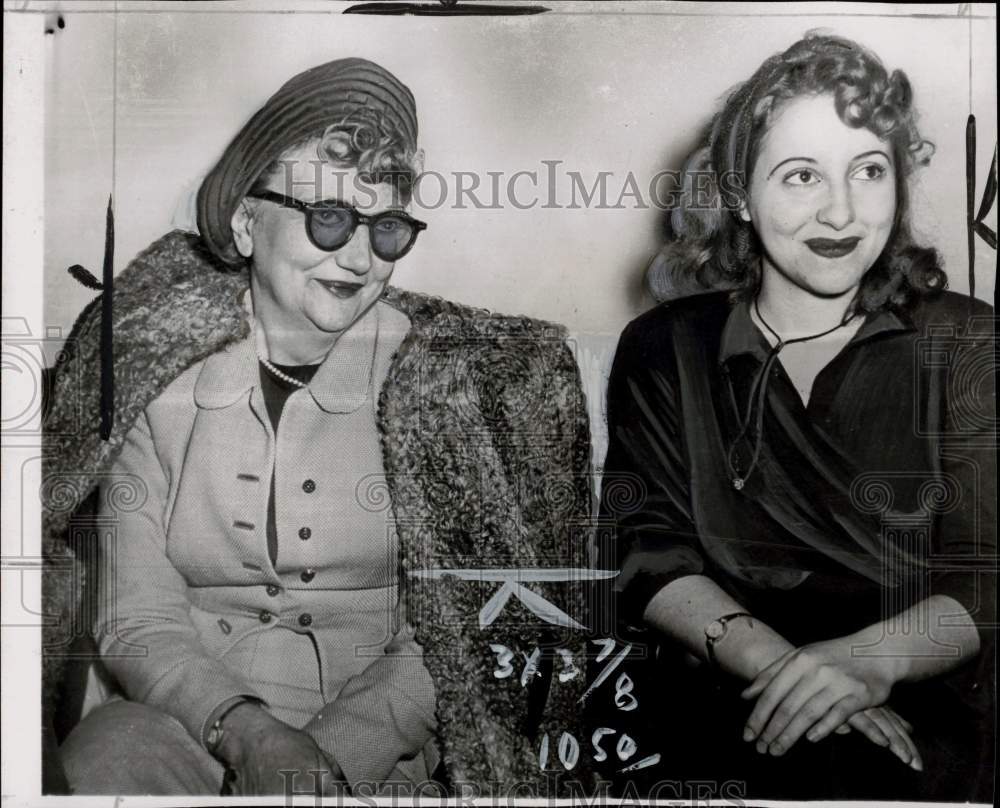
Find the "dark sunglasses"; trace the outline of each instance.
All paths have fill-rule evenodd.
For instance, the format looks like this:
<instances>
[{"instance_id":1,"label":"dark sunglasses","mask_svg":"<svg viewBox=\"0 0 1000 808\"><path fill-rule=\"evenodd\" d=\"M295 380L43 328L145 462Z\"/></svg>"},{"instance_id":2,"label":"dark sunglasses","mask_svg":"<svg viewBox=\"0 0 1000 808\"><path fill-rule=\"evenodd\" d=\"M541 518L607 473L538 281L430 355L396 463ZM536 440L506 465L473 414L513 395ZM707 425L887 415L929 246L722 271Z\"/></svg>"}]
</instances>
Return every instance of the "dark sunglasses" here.
<instances>
[{"instance_id":1,"label":"dark sunglasses","mask_svg":"<svg viewBox=\"0 0 1000 808\"><path fill-rule=\"evenodd\" d=\"M370 216L360 213L356 208L336 200L327 200L310 203L272 191L249 193L249 197L268 201L304 212L306 233L311 243L320 250L330 252L341 248L349 242L359 224L368 225L371 248L380 259L391 262L403 257L412 247L419 233L427 228L426 223L417 220L402 211L389 210Z\"/></svg>"}]
</instances>

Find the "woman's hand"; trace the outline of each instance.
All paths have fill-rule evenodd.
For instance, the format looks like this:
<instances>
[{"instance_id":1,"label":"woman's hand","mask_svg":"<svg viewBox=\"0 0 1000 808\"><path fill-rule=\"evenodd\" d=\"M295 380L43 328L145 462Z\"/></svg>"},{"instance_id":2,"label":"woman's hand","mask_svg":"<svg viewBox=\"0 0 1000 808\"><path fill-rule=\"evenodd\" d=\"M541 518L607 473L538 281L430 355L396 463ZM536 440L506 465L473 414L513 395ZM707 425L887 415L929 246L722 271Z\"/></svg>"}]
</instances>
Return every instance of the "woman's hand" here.
<instances>
[{"instance_id":1,"label":"woman's hand","mask_svg":"<svg viewBox=\"0 0 1000 808\"><path fill-rule=\"evenodd\" d=\"M744 730L744 740L757 742L758 750L780 756L805 734L810 741L818 741L845 724L849 724L877 744L890 747L904 763L918 769L923 767L916 749L909 735L911 729L888 708L877 709L887 700L894 682L892 663L882 658L853 656L851 652L852 641L849 637L812 644L786 653L762 671L742 694L745 699L758 699Z\"/></svg>"},{"instance_id":2,"label":"woman's hand","mask_svg":"<svg viewBox=\"0 0 1000 808\"><path fill-rule=\"evenodd\" d=\"M904 763L917 771L923 771L922 759L912 738L913 726L888 706L884 705L876 708L870 708L854 715L834 731L839 733L854 727L870 740L880 746L887 747ZM820 740L830 732L828 730L814 737L811 732L806 736L811 740Z\"/></svg>"},{"instance_id":3,"label":"woman's hand","mask_svg":"<svg viewBox=\"0 0 1000 808\"><path fill-rule=\"evenodd\" d=\"M309 735L280 721L255 704L247 702L228 713L223 723L223 737L217 753L227 765L225 793L244 796L287 794L291 793L333 795L344 789L343 774L336 764L328 758Z\"/></svg>"}]
</instances>

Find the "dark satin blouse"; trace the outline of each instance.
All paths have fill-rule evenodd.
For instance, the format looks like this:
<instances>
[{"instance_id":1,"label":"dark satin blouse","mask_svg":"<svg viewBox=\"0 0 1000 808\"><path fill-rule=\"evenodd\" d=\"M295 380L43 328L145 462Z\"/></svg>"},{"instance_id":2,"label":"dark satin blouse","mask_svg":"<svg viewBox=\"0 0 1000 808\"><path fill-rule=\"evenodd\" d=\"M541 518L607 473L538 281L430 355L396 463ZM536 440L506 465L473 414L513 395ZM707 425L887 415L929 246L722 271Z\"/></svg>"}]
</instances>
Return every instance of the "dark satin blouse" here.
<instances>
[{"instance_id":1,"label":"dark satin blouse","mask_svg":"<svg viewBox=\"0 0 1000 808\"><path fill-rule=\"evenodd\" d=\"M976 717L991 716L996 554L996 447L992 308L949 292L919 303L909 312L883 311L869 315L850 342L817 376L806 407L779 361L773 364L766 390L759 457L741 491L732 482L750 469L753 441L737 442L755 378L761 371L771 348L752 321L747 302L732 304L727 295L715 292L662 305L631 322L620 338L608 390L609 445L602 484L600 566L621 571L614 584L615 613L628 626L641 628L643 612L651 598L670 581L689 574L707 574L749 611L797 645L842 635L891 616L933 594L951 595L976 619L983 643L977 659L933 683L936 693L945 685Z\"/></svg>"}]
</instances>

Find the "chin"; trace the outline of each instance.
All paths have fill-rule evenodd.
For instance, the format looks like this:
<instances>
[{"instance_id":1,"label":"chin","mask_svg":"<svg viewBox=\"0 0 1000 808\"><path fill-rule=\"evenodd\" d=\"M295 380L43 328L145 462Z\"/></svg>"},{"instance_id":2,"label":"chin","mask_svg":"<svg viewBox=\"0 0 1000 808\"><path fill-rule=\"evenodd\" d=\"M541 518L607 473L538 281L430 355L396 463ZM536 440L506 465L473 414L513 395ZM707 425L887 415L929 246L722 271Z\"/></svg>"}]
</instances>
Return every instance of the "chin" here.
<instances>
[{"instance_id":1,"label":"chin","mask_svg":"<svg viewBox=\"0 0 1000 808\"><path fill-rule=\"evenodd\" d=\"M339 333L347 330L362 317L374 302L373 296L363 291L346 300L326 301L320 306L314 306L308 314L310 320L319 330L329 333Z\"/></svg>"},{"instance_id":2,"label":"chin","mask_svg":"<svg viewBox=\"0 0 1000 808\"><path fill-rule=\"evenodd\" d=\"M814 259L805 271L799 274L798 285L814 294L823 297L837 297L851 293L857 289L866 271L862 264L847 266L832 266L827 262L817 264Z\"/></svg>"}]
</instances>

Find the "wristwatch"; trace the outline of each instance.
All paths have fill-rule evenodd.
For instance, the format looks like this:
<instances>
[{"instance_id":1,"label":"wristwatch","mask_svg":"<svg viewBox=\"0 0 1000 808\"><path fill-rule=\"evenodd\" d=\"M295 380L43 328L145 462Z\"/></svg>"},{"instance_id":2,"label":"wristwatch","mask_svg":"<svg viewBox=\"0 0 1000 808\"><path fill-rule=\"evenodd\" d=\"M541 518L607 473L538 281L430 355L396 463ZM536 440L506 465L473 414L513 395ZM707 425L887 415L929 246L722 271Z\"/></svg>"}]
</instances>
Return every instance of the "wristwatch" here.
<instances>
[{"instance_id":1,"label":"wristwatch","mask_svg":"<svg viewBox=\"0 0 1000 808\"><path fill-rule=\"evenodd\" d=\"M706 654L709 661L713 667L719 667L715 654L714 645L725 636L728 630L728 623L738 618L744 617L750 620L752 625L752 615L746 612L736 612L725 615L714 620L707 625L704 630L706 639Z\"/></svg>"},{"instance_id":2,"label":"wristwatch","mask_svg":"<svg viewBox=\"0 0 1000 808\"><path fill-rule=\"evenodd\" d=\"M205 736L205 746L208 752L214 756L224 737L224 731L222 725L225 718L234 710L243 704L252 700L242 697L235 700L223 710L209 728Z\"/></svg>"}]
</instances>

